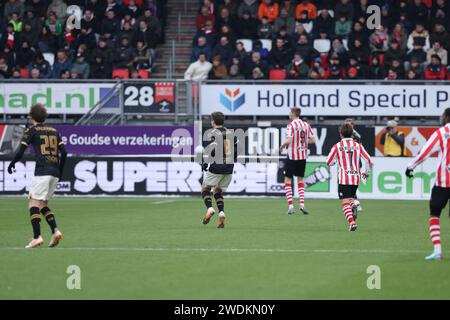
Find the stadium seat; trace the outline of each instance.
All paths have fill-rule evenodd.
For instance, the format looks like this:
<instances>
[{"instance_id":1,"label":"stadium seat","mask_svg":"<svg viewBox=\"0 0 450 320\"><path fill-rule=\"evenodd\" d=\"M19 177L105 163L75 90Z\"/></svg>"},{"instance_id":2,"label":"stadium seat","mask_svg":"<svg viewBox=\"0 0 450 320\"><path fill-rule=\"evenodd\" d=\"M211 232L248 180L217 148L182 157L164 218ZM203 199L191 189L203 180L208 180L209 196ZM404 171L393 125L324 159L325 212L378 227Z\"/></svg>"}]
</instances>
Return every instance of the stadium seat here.
<instances>
[{"instance_id":1,"label":"stadium seat","mask_svg":"<svg viewBox=\"0 0 450 320\"><path fill-rule=\"evenodd\" d=\"M287 76L287 73L285 69L274 68L270 70L269 75L270 80L285 80Z\"/></svg>"},{"instance_id":2,"label":"stadium seat","mask_svg":"<svg viewBox=\"0 0 450 320\"><path fill-rule=\"evenodd\" d=\"M316 39L313 44L314 48L315 49L320 53L328 53L331 47L331 43L329 39Z\"/></svg>"},{"instance_id":3,"label":"stadium seat","mask_svg":"<svg viewBox=\"0 0 450 320\"><path fill-rule=\"evenodd\" d=\"M244 47L245 51L250 52L252 51L252 47L253 43L252 40L248 39L239 39L235 42L242 42Z\"/></svg>"},{"instance_id":4,"label":"stadium seat","mask_svg":"<svg viewBox=\"0 0 450 320\"><path fill-rule=\"evenodd\" d=\"M262 43L262 47L268 50L269 51L271 51L272 45L272 40L268 39L260 39L261 43Z\"/></svg>"},{"instance_id":5,"label":"stadium seat","mask_svg":"<svg viewBox=\"0 0 450 320\"><path fill-rule=\"evenodd\" d=\"M28 79L29 77L29 69L27 68L20 68L20 73L22 77L23 78Z\"/></svg>"},{"instance_id":6,"label":"stadium seat","mask_svg":"<svg viewBox=\"0 0 450 320\"><path fill-rule=\"evenodd\" d=\"M55 58L55 57L54 53L43 53L44 58L48 63L49 61L50 66L53 66Z\"/></svg>"},{"instance_id":7,"label":"stadium seat","mask_svg":"<svg viewBox=\"0 0 450 320\"><path fill-rule=\"evenodd\" d=\"M348 39L342 39L342 42L346 50L348 50Z\"/></svg>"},{"instance_id":8,"label":"stadium seat","mask_svg":"<svg viewBox=\"0 0 450 320\"><path fill-rule=\"evenodd\" d=\"M332 10L328 10L330 17L334 18L334 11ZM319 16L322 10L319 10L317 14L317 16Z\"/></svg>"},{"instance_id":9,"label":"stadium seat","mask_svg":"<svg viewBox=\"0 0 450 320\"><path fill-rule=\"evenodd\" d=\"M112 72L112 79L128 79L129 77L129 70L127 69L114 69Z\"/></svg>"},{"instance_id":10,"label":"stadium seat","mask_svg":"<svg viewBox=\"0 0 450 320\"><path fill-rule=\"evenodd\" d=\"M149 71L143 69L139 69L138 71L139 75L142 79L148 79L150 75Z\"/></svg>"}]
</instances>

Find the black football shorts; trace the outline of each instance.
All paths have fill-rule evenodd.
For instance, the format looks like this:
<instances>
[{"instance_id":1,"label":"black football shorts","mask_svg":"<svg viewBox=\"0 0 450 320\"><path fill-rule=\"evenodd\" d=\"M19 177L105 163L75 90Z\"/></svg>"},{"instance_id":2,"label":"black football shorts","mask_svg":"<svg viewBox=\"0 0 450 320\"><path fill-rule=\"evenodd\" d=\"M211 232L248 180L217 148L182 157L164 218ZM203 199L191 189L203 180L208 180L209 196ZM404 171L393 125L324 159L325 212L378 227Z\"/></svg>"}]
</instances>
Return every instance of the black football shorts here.
<instances>
[{"instance_id":1,"label":"black football shorts","mask_svg":"<svg viewBox=\"0 0 450 320\"><path fill-rule=\"evenodd\" d=\"M351 198L356 199L356 194L358 187L358 185L345 185L339 184L338 187L338 191L339 199L344 199Z\"/></svg>"},{"instance_id":2,"label":"black football shorts","mask_svg":"<svg viewBox=\"0 0 450 320\"><path fill-rule=\"evenodd\" d=\"M430 208L430 215L433 216L440 217L442 211L446 206L450 199L450 188L446 188L442 187L434 186L432 190L431 196L429 204Z\"/></svg>"},{"instance_id":3,"label":"black football shorts","mask_svg":"<svg viewBox=\"0 0 450 320\"><path fill-rule=\"evenodd\" d=\"M289 178L293 178L293 176L300 177L304 178L306 165L306 160L296 160L286 159L285 164L283 170L284 176Z\"/></svg>"}]
</instances>

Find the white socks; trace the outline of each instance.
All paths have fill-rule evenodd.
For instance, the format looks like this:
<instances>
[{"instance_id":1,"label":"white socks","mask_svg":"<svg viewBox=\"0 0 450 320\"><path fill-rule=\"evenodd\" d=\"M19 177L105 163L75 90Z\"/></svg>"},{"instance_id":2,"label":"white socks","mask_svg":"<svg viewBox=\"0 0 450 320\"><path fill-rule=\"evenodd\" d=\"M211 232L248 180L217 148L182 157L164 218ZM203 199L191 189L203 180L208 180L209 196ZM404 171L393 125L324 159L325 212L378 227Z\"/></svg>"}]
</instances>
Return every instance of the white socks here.
<instances>
[{"instance_id":1,"label":"white socks","mask_svg":"<svg viewBox=\"0 0 450 320\"><path fill-rule=\"evenodd\" d=\"M441 244L435 244L434 246L434 250L435 254L440 255L442 255L442 251Z\"/></svg>"}]
</instances>

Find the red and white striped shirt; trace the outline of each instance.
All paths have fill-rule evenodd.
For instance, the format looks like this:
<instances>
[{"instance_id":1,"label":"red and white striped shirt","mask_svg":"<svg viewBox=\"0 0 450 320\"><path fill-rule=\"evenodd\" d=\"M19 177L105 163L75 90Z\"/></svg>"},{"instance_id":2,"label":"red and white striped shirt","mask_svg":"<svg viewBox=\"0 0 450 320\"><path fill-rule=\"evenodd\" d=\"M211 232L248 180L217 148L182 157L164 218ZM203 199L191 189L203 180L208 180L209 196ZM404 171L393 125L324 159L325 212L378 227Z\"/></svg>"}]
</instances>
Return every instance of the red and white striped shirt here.
<instances>
[{"instance_id":1,"label":"red and white striped shirt","mask_svg":"<svg viewBox=\"0 0 450 320\"><path fill-rule=\"evenodd\" d=\"M327 165L332 166L337 162L339 167L338 180L341 185L360 185L361 174L366 174L372 165L372 160L371 158L362 145L356 142L351 138L344 138L332 147L327 159ZM363 166L359 166L362 162Z\"/></svg>"},{"instance_id":2,"label":"red and white striped shirt","mask_svg":"<svg viewBox=\"0 0 450 320\"><path fill-rule=\"evenodd\" d=\"M295 119L288 124L286 133L286 137L291 139L291 142L288 147L288 155L289 159L294 160L306 160L308 156L308 142L311 137L313 137L313 132L311 127L308 123L303 121L300 119Z\"/></svg>"},{"instance_id":3,"label":"red and white striped shirt","mask_svg":"<svg viewBox=\"0 0 450 320\"><path fill-rule=\"evenodd\" d=\"M450 146L449 142L450 136L450 123L449 123L434 132L425 144L419 153L408 165L409 169L413 170L421 163L427 158L431 156L435 151L439 151L438 160L438 166L436 174L436 180L435 185L439 187L450 188Z\"/></svg>"}]
</instances>

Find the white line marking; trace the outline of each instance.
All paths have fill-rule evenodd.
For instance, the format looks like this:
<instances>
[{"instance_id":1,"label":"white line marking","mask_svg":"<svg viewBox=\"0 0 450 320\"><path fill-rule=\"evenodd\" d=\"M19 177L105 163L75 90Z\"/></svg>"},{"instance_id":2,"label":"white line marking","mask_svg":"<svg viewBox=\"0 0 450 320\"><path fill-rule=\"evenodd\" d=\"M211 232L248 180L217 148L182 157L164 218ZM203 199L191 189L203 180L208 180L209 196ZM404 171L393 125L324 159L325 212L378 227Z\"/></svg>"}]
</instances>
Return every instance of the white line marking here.
<instances>
[{"instance_id":1,"label":"white line marking","mask_svg":"<svg viewBox=\"0 0 450 320\"><path fill-rule=\"evenodd\" d=\"M162 201L151 202L151 204L161 204L172 203L176 201L174 200L160 200Z\"/></svg>"},{"instance_id":2,"label":"white line marking","mask_svg":"<svg viewBox=\"0 0 450 320\"><path fill-rule=\"evenodd\" d=\"M371 254L412 254L426 253L429 251L423 250L396 250L374 249L302 249L262 248L152 248L114 247L96 247L98 248L90 247L59 247L53 250L61 251L59 250L70 251L113 251L146 252L214 252L237 253L348 253ZM13 251L28 250L20 247L0 247L0 251ZM450 254L450 252L446 252L445 253Z\"/></svg>"}]
</instances>

